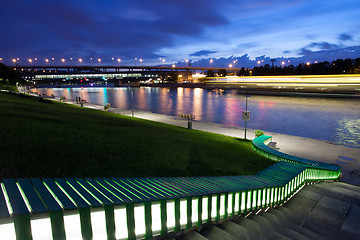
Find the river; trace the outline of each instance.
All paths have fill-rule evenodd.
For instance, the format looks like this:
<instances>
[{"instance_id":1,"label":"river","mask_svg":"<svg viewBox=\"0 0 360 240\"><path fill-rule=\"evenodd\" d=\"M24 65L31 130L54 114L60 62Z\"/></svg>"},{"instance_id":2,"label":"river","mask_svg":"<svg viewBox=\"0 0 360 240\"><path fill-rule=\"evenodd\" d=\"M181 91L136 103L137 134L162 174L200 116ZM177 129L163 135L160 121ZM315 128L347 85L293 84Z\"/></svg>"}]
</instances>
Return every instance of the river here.
<instances>
[{"instance_id":1,"label":"river","mask_svg":"<svg viewBox=\"0 0 360 240\"><path fill-rule=\"evenodd\" d=\"M131 88L127 87L109 88L58 88L46 88L32 89L31 91L48 96L54 95L58 97L75 100L75 96L81 96L89 102L104 105L109 102L114 107L125 109L132 108L156 113L176 116L180 113L191 114L195 115L196 120L217 123L232 126L243 127L242 113L245 109L245 97L236 90L211 90L199 88L153 88L149 87ZM248 98L248 109L251 113L251 118L247 125L249 128L281 133L322 140L348 145L360 146L360 100L354 99L321 98L307 97L264 96L254 95Z\"/></svg>"}]
</instances>

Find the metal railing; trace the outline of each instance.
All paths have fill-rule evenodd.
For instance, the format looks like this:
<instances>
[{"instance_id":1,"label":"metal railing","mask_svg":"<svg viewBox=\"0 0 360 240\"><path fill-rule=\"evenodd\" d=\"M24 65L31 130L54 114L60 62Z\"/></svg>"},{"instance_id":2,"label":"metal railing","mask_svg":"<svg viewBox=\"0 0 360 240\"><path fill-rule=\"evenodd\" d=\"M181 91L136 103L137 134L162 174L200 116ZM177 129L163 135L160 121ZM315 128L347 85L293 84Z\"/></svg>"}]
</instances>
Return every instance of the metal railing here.
<instances>
[{"instance_id":1,"label":"metal railing","mask_svg":"<svg viewBox=\"0 0 360 240\"><path fill-rule=\"evenodd\" d=\"M283 155L279 162L253 176L197 177L149 178L101 178L35 179L5 179L1 180L0 203L0 236L5 236L9 239L125 239L149 239L158 235L163 236L169 233L191 228L241 214L284 203L309 182L323 180L335 180L339 178L341 168L323 165L317 165L313 162L304 163L282 162ZM268 157L274 156L274 152L268 153L264 143L270 138L263 138L253 140L254 148L262 154Z\"/></svg>"}]
</instances>

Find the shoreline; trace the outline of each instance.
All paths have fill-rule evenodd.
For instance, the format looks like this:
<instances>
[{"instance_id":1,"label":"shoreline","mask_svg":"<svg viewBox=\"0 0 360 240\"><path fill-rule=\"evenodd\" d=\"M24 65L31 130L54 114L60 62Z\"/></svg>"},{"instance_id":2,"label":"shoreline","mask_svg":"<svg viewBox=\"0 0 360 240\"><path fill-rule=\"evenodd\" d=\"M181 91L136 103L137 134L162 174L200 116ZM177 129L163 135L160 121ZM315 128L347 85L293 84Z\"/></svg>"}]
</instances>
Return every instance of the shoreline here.
<instances>
[{"instance_id":1,"label":"shoreline","mask_svg":"<svg viewBox=\"0 0 360 240\"><path fill-rule=\"evenodd\" d=\"M276 144L277 150L281 152L299 157L331 164L334 164L342 167L342 176L341 181L355 185L360 186L360 146L348 146L327 141L320 140L272 132L264 131L265 135L270 135ZM228 126L216 123L196 121L193 121L192 126L193 130L199 130L244 139L244 128L238 127ZM187 128L188 120L183 120L173 116L154 113L147 111L134 111L134 117L177 126ZM129 110L109 107L109 112L124 115L131 116L133 111ZM84 107L102 111L104 106L90 103L84 103ZM247 139L254 139L254 129L247 129ZM71 101L65 101L65 103L76 105L81 105Z\"/></svg>"}]
</instances>

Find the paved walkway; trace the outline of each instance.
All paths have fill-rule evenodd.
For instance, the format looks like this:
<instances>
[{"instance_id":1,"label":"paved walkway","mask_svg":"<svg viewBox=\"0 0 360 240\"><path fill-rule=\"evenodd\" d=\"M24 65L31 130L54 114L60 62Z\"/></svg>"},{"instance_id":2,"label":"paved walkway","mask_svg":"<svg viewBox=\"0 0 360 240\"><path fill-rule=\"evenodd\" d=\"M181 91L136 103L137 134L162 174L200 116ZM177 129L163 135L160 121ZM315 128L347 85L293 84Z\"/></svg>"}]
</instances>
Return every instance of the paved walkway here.
<instances>
[{"instance_id":1,"label":"paved walkway","mask_svg":"<svg viewBox=\"0 0 360 240\"><path fill-rule=\"evenodd\" d=\"M289 135L270 132L265 132L265 135L271 135L274 142L277 142L277 146L281 152L308 159L332 164L336 164L342 167L342 173L343 175L341 181L360 186L360 146L354 147L313 139ZM193 121L193 129L216 133L240 138L244 138L244 128L227 126L220 124L197 121ZM136 117L178 126L187 127L188 121L177 118L177 117L153 113L146 111L140 111L136 110L133 115ZM109 111L119 114L131 116L132 114L131 110L123 110L116 108L110 108ZM103 106L89 103L85 103L83 107L91 108L99 110L103 110ZM254 130L248 128L247 137L249 139L254 139ZM67 103L76 104L75 102L67 101Z\"/></svg>"}]
</instances>

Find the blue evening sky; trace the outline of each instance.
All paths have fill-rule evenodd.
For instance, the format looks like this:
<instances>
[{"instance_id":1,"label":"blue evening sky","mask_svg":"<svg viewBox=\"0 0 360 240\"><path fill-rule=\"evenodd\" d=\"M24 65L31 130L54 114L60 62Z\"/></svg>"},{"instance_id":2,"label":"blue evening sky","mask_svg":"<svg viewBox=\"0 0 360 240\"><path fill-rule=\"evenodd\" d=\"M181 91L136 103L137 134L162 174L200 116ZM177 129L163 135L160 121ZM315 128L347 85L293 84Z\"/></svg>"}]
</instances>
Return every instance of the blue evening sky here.
<instances>
[{"instance_id":1,"label":"blue evening sky","mask_svg":"<svg viewBox=\"0 0 360 240\"><path fill-rule=\"evenodd\" d=\"M227 62L239 57L239 65L250 66L260 59L280 58L295 61L330 61L340 58L360 58L360 0L255 0L103 0L63 0L59 1L47 0L2 0L0 7L1 42L0 47L0 61L10 65L13 58L19 58L18 64L29 64L28 59L37 58L37 63L43 64L45 59L55 58L54 63L63 57L68 64L71 60L77 62L79 58L83 59L83 64L90 63L90 58L96 59L101 58L102 64L117 63L116 59L121 58L121 64L127 65L135 64L135 58L143 59L143 65L160 64L159 58L165 59L166 64L183 62L187 59L194 63L208 64L209 59L214 59L214 66L222 61Z\"/></svg>"}]
</instances>

